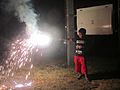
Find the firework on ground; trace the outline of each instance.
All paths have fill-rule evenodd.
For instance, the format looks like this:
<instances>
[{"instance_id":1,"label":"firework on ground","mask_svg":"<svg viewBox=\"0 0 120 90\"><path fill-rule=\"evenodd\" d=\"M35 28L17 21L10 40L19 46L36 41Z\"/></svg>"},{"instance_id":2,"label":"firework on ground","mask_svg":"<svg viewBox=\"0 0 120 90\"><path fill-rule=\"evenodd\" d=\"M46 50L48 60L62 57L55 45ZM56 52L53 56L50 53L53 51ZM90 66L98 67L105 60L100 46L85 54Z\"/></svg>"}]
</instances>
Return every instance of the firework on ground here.
<instances>
[{"instance_id":1,"label":"firework on ground","mask_svg":"<svg viewBox=\"0 0 120 90\"><path fill-rule=\"evenodd\" d=\"M33 65L31 61L32 61L31 57L34 52L32 51L38 52L39 50L35 45L31 44L30 39L32 38L30 38L33 33L37 31L39 31L37 25L37 15L34 11L33 7L31 3L31 0L7 0L7 2L3 1L2 0L2 5L0 5L1 6L3 10L7 11L8 13L12 13L14 12L15 17L17 17L18 18L20 22L24 22L26 25L26 34L30 37L28 38L23 38L22 34L19 38L17 37L13 37L16 39L12 41L14 42L10 42L9 52L8 50L7 55L8 56L5 56L4 60L1 61L3 61L1 65L0 66L0 75L1 75L0 79L4 85L4 82L2 81L8 82L9 79L13 79L10 81L15 82L13 81L17 82L15 81L15 76L17 76L17 72L21 72L19 71L23 69L21 68L25 68L27 69L25 73L21 74L21 75L23 78L21 80L25 81L29 79L29 77L31 74L31 70L33 67ZM19 82L16 83L20 84L19 83ZM4 78L1 78L2 77Z\"/></svg>"},{"instance_id":2,"label":"firework on ground","mask_svg":"<svg viewBox=\"0 0 120 90\"><path fill-rule=\"evenodd\" d=\"M0 68L1 73L0 73L1 75L5 75L7 77L14 77L16 71L22 69L20 68L24 68L24 67L29 69L27 73L26 71L27 74L25 76L25 80L27 80L29 75L30 75L30 71L33 67L33 64L31 62L31 57L30 57L34 48L28 41L28 39L21 39L17 40L11 44L11 48L7 59L4 61L4 65L1 65ZM35 50L38 51L38 49Z\"/></svg>"}]
</instances>

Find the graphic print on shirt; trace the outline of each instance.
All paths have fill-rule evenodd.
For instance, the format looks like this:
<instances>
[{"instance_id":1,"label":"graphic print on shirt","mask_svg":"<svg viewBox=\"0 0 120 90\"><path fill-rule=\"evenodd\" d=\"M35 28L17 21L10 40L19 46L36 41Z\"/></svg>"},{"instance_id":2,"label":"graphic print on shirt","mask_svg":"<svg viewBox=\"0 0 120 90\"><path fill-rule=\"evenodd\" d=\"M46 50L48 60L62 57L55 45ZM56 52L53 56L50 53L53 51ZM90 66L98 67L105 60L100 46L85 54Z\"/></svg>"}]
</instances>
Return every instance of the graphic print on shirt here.
<instances>
[{"instance_id":1,"label":"graphic print on shirt","mask_svg":"<svg viewBox=\"0 0 120 90\"><path fill-rule=\"evenodd\" d=\"M85 44L84 40L82 39L78 40L76 40L76 46L75 50L76 48L75 54L78 55L83 55L84 44Z\"/></svg>"}]
</instances>

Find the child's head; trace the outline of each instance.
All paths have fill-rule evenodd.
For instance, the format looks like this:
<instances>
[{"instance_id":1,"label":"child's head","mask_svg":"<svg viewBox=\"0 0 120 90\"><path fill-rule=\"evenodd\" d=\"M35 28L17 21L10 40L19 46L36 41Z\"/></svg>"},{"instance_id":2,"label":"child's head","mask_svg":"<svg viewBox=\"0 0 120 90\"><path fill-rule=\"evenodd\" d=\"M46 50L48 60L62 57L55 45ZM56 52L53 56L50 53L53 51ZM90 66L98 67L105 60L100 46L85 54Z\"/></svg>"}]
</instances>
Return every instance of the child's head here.
<instances>
[{"instance_id":1,"label":"child's head","mask_svg":"<svg viewBox=\"0 0 120 90\"><path fill-rule=\"evenodd\" d=\"M86 29L84 28L80 28L77 33L77 34L81 39L84 35L85 37L86 31Z\"/></svg>"}]
</instances>

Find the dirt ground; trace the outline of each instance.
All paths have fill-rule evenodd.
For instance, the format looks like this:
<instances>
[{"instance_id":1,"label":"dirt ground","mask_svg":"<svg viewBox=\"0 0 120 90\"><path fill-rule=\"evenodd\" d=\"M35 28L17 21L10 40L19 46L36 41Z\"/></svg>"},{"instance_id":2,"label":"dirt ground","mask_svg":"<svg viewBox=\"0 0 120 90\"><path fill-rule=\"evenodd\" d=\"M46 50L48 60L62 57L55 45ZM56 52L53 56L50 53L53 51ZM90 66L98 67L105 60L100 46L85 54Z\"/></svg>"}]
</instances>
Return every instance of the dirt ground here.
<instances>
[{"instance_id":1,"label":"dirt ground","mask_svg":"<svg viewBox=\"0 0 120 90\"><path fill-rule=\"evenodd\" d=\"M66 64L62 62L56 63L49 63L43 64L43 62L41 66L40 62L38 65L35 65L31 73L31 76L28 78L33 81L32 86L28 88L14 89L17 90L120 90L120 74L118 69L119 61L117 62L113 62L117 59L111 58L113 59L104 59L100 58L96 60L95 58L89 58L87 62L88 69L88 73L90 81L87 81L83 78L79 80L77 79L75 74L74 71L74 65L68 68ZM19 74L14 77L16 79L18 79L23 75L19 73L24 73L26 72L26 69L24 69L18 72ZM0 84L2 85L3 82L1 80ZM1 90L6 90L4 89L0 89Z\"/></svg>"},{"instance_id":2,"label":"dirt ground","mask_svg":"<svg viewBox=\"0 0 120 90\"><path fill-rule=\"evenodd\" d=\"M73 68L66 68L55 66L49 66L41 70L37 70L39 71L37 75L34 74L34 80L36 81L35 86L36 84L36 90L120 90L120 78L114 77L116 78L112 77L111 78L108 76L110 78L100 78L99 75L95 74L95 75L91 74L89 74L89 79L91 79L89 82L83 79L85 78L83 78L80 80L77 79L74 73L74 72ZM96 75L97 75L96 77L98 76L98 78L95 78L94 77ZM92 78L93 78L95 79L93 81Z\"/></svg>"}]
</instances>

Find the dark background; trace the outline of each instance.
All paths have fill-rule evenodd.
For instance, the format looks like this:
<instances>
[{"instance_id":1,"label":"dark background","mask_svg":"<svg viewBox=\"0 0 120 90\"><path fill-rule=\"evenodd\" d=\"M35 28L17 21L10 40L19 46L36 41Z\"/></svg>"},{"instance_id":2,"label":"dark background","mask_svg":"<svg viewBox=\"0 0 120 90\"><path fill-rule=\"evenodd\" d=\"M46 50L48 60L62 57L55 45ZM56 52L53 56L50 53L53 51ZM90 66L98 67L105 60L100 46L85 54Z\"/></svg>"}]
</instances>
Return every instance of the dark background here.
<instances>
[{"instance_id":1,"label":"dark background","mask_svg":"<svg viewBox=\"0 0 120 90\"><path fill-rule=\"evenodd\" d=\"M88 51L87 50L88 54L87 55L93 56L97 57L95 56L104 57L118 57L119 55L118 56L119 50L119 41L118 26L118 4L117 0L96 0L98 1L94 0L75 0L75 8L81 8L95 6L108 4L112 4L113 5L112 18L112 25L113 35L88 35L87 38L87 44L88 42L87 47L88 47L87 49ZM76 24L76 20L75 18L75 22ZM75 13L76 15L76 12Z\"/></svg>"},{"instance_id":2,"label":"dark background","mask_svg":"<svg viewBox=\"0 0 120 90\"><path fill-rule=\"evenodd\" d=\"M119 57L119 43L118 26L118 9L117 0L84 0L74 0L74 14L76 14L76 10L77 8L81 8L95 6L109 4L113 4L112 19L112 26L113 34L111 35L87 35L87 38L86 43L87 41L86 48L86 56L91 57ZM49 3L48 0L33 0L34 6L37 13L40 13L41 22L48 22L49 24L60 28L61 33L62 31L62 37L60 38L66 38L66 31L65 27L66 21L66 4L65 0L61 0L59 1L55 0L51 0ZM62 57L66 57L66 53L62 53L65 52L66 45L63 44L63 42L59 42L60 48L58 48L59 54L55 56L61 56L58 58ZM75 26L75 30L73 30L73 33L76 29L76 17L74 18ZM63 50L61 49L64 48ZM55 43L57 43L56 41ZM42 28L42 25L41 26Z\"/></svg>"},{"instance_id":3,"label":"dark background","mask_svg":"<svg viewBox=\"0 0 120 90\"><path fill-rule=\"evenodd\" d=\"M113 4L112 23L113 35L87 35L86 56L89 57L114 57L119 59L119 43L118 26L118 11L117 0L78 0L74 0L74 10L75 12L77 8L89 7L93 6L109 4ZM65 4L66 6L65 0L32 0L33 6L35 10L35 14L36 12L38 15L38 24L40 28L44 28L46 24L46 22L49 26L58 28L59 29L58 34L62 35L61 36L60 38L62 39L66 38L66 32L65 28L66 20ZM6 51L8 50L8 43L12 41L17 35L24 33L25 28L25 24L20 22L19 21L17 17L15 17L13 13L9 13L3 10L4 7L0 7L0 51L1 55ZM46 50L43 51L44 55L49 54L48 57L53 57L61 59L66 59L67 58L66 49L66 44L63 43L63 41L59 41L55 40L48 48L46 52ZM49 30L49 28L47 29L41 29L44 31L53 32L56 30ZM76 17L75 20L75 30L73 30L73 33L76 29ZM3 0L0 1L1 3ZM73 13L76 14L76 12ZM54 37L55 39L57 38L55 37ZM58 37L57 39L59 39ZM55 50L52 50L53 49Z\"/></svg>"}]
</instances>

